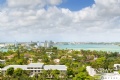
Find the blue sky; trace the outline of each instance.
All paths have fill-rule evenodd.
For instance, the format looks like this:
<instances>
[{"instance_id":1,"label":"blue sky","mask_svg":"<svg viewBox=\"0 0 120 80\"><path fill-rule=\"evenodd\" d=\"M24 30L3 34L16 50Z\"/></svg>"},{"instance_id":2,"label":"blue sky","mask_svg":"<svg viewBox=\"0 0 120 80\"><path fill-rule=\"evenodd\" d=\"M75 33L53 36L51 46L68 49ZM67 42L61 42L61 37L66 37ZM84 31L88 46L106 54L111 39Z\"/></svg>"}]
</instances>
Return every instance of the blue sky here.
<instances>
[{"instance_id":1,"label":"blue sky","mask_svg":"<svg viewBox=\"0 0 120 80\"><path fill-rule=\"evenodd\" d=\"M67 8L71 10L72 11L76 11L82 9L86 7L91 6L94 4L94 0L65 0L61 3L63 4L59 4L58 7L63 8ZM6 1L7 0L0 0L0 5L3 5Z\"/></svg>"},{"instance_id":2,"label":"blue sky","mask_svg":"<svg viewBox=\"0 0 120 80\"><path fill-rule=\"evenodd\" d=\"M6 0L0 0L0 4L6 3L5 2Z\"/></svg>"},{"instance_id":3,"label":"blue sky","mask_svg":"<svg viewBox=\"0 0 120 80\"><path fill-rule=\"evenodd\" d=\"M71 41L90 42L119 42L120 40L119 36L120 34L120 0L10 0L4 1L6 0L0 0L0 42L4 42L19 41L42 41L46 40L61 41ZM46 8L47 5L47 10Z\"/></svg>"},{"instance_id":4,"label":"blue sky","mask_svg":"<svg viewBox=\"0 0 120 80\"><path fill-rule=\"evenodd\" d=\"M67 8L73 11L77 11L86 7L91 6L94 4L94 0L64 0L66 1L62 1L64 2L57 7L66 8Z\"/></svg>"}]
</instances>

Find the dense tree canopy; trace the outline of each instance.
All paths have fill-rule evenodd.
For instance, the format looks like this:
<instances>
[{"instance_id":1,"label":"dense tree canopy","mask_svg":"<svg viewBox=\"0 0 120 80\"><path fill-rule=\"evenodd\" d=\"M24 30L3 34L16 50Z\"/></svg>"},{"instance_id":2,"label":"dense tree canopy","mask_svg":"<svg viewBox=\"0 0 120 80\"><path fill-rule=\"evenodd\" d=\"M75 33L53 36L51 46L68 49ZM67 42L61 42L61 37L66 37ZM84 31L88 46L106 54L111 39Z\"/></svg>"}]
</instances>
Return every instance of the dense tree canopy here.
<instances>
[{"instance_id":1,"label":"dense tree canopy","mask_svg":"<svg viewBox=\"0 0 120 80\"><path fill-rule=\"evenodd\" d=\"M33 48L29 50L24 48L25 47L20 47L18 52L18 49L15 49L15 51L10 50L6 52L0 52L0 59L4 59L6 60L6 64L0 64L0 68L2 68L10 64L16 64L23 65L31 63L29 62L30 58L34 59L33 60L33 62L41 62L43 63L52 65L52 64L56 65L55 64L65 65L67 66L67 70L66 75L64 74L59 74L61 73L57 70L51 70L47 71L43 70L44 71L40 74L35 74L38 76L37 79L40 80L50 80L46 77L49 76L47 75L52 76L53 79L51 80L59 80L63 78L58 76L60 75L64 76L64 79L69 80L94 80L94 77L90 77L87 72L86 70L86 66L92 66L94 68L113 69L113 65L116 64L120 64L120 54L116 52L111 52L99 51L81 50L82 51L71 50L61 50L56 47L50 48L46 49L48 48L41 47L37 48ZM14 80L19 79L19 77L23 80L34 80L36 79L36 76L32 77L29 77L29 74L30 72L19 69L20 68L14 70L12 67L7 70L6 75L11 76L12 76L11 79ZM56 59L59 59L60 61L56 63L54 60ZM6 77L4 77L4 80L6 80ZM47 54L50 53L52 54ZM46 53L47 52L49 53Z\"/></svg>"}]
</instances>

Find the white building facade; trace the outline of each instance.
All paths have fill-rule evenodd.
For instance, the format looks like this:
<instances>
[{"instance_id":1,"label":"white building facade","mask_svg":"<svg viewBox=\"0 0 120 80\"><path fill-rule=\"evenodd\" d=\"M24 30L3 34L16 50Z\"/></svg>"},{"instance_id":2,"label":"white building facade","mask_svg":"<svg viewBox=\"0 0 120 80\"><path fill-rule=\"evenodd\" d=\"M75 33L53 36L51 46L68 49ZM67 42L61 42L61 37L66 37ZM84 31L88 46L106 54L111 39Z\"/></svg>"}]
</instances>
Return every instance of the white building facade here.
<instances>
[{"instance_id":1,"label":"white building facade","mask_svg":"<svg viewBox=\"0 0 120 80\"><path fill-rule=\"evenodd\" d=\"M95 69L90 66L87 66L86 69L89 75L92 76L96 75L96 73Z\"/></svg>"},{"instance_id":2,"label":"white building facade","mask_svg":"<svg viewBox=\"0 0 120 80\"><path fill-rule=\"evenodd\" d=\"M120 68L120 64L114 64L114 66L115 70L119 70Z\"/></svg>"},{"instance_id":3,"label":"white building facade","mask_svg":"<svg viewBox=\"0 0 120 80\"><path fill-rule=\"evenodd\" d=\"M64 72L64 74L67 70L67 67L64 65L44 65L44 63L31 63L27 65L9 65L1 69L1 72L5 75L6 72L8 68L13 67L15 69L20 68L26 71L30 71L30 74L33 75L37 73L41 73L43 69L44 70L59 70L60 72Z\"/></svg>"},{"instance_id":4,"label":"white building facade","mask_svg":"<svg viewBox=\"0 0 120 80\"><path fill-rule=\"evenodd\" d=\"M113 72L115 73L105 73L101 75L101 80L120 80L120 74L117 72Z\"/></svg>"},{"instance_id":5,"label":"white building facade","mask_svg":"<svg viewBox=\"0 0 120 80\"><path fill-rule=\"evenodd\" d=\"M102 72L98 73L97 73L95 69L90 66L87 66L86 69L89 75L92 76L99 75L101 77L97 80L120 80L120 75L118 71L113 71L115 72L108 73L108 70L101 70L103 69L99 70ZM119 69L118 68L120 65L120 64L116 64L114 65L115 69Z\"/></svg>"}]
</instances>

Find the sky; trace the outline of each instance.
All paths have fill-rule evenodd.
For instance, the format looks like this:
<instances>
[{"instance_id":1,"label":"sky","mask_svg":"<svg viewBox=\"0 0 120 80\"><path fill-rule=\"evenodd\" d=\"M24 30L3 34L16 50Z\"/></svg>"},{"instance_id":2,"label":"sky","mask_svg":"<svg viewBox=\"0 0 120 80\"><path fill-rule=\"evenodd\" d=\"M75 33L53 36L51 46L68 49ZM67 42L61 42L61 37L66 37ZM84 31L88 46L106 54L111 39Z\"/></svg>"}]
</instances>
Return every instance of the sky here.
<instances>
[{"instance_id":1,"label":"sky","mask_svg":"<svg viewBox=\"0 0 120 80\"><path fill-rule=\"evenodd\" d=\"M59 41L81 42L120 42L120 0L0 0L0 42L4 42L25 41L42 41L46 40Z\"/></svg>"}]
</instances>

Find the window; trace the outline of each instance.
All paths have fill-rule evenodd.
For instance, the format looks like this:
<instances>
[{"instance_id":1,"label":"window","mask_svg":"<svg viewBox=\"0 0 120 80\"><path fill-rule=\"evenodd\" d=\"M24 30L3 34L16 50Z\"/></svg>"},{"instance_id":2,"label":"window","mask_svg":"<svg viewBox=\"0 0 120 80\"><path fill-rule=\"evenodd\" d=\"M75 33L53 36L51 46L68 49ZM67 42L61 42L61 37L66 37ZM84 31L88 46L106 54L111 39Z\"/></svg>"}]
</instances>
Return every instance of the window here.
<instances>
[{"instance_id":1,"label":"window","mask_svg":"<svg viewBox=\"0 0 120 80\"><path fill-rule=\"evenodd\" d=\"M38 69L36 67L33 69Z\"/></svg>"},{"instance_id":2,"label":"window","mask_svg":"<svg viewBox=\"0 0 120 80\"><path fill-rule=\"evenodd\" d=\"M30 67L27 67L27 69L30 69Z\"/></svg>"}]
</instances>

